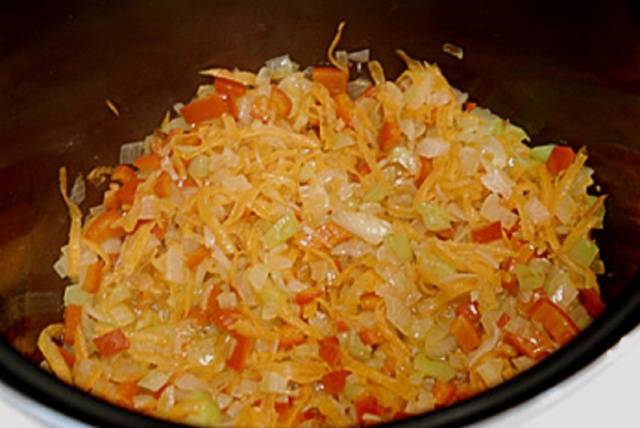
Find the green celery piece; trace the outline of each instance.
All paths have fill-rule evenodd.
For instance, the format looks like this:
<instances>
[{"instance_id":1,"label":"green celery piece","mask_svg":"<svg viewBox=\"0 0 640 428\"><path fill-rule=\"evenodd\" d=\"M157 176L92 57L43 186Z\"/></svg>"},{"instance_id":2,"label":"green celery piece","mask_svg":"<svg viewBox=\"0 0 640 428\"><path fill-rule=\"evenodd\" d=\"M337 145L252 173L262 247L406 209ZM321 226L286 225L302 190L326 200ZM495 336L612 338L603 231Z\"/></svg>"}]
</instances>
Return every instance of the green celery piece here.
<instances>
[{"instance_id":1,"label":"green celery piece","mask_svg":"<svg viewBox=\"0 0 640 428\"><path fill-rule=\"evenodd\" d=\"M420 353L415 357L413 365L414 369L428 376L447 382L457 375L455 370L445 362L436 360L429 359L426 355Z\"/></svg>"},{"instance_id":2,"label":"green celery piece","mask_svg":"<svg viewBox=\"0 0 640 428\"><path fill-rule=\"evenodd\" d=\"M438 280L441 280L450 276L456 273L455 269L440 257L426 251L421 251L418 255L418 263L420 268L425 274Z\"/></svg>"},{"instance_id":3,"label":"green celery piece","mask_svg":"<svg viewBox=\"0 0 640 428\"><path fill-rule=\"evenodd\" d=\"M516 275L520 289L527 291L532 291L541 287L544 285L546 277L545 272L539 269L532 268L528 266L524 265L519 265L514 268L514 272Z\"/></svg>"},{"instance_id":4,"label":"green celery piece","mask_svg":"<svg viewBox=\"0 0 640 428\"><path fill-rule=\"evenodd\" d=\"M403 233L392 233L384 236L384 244L386 248L394 253L398 258L401 262L405 263L411 261L413 257L413 253L407 236Z\"/></svg>"},{"instance_id":5,"label":"green celery piece","mask_svg":"<svg viewBox=\"0 0 640 428\"><path fill-rule=\"evenodd\" d=\"M204 391L196 391L189 396L186 400L193 403L196 410L188 415L185 421L188 424L196 426L213 426L219 424L222 419L222 415L216 401L212 398L210 394Z\"/></svg>"},{"instance_id":6,"label":"green celery piece","mask_svg":"<svg viewBox=\"0 0 640 428\"><path fill-rule=\"evenodd\" d=\"M599 250L595 242L587 238L583 238L574 244L574 246L569 250L568 254L569 258L576 263L584 267L589 267L593 262Z\"/></svg>"},{"instance_id":7,"label":"green celery piece","mask_svg":"<svg viewBox=\"0 0 640 428\"><path fill-rule=\"evenodd\" d=\"M264 234L264 242L267 248L271 249L285 242L300 230L300 224L292 213L288 213L275 222L268 231Z\"/></svg>"},{"instance_id":8,"label":"green celery piece","mask_svg":"<svg viewBox=\"0 0 640 428\"><path fill-rule=\"evenodd\" d=\"M530 151L530 156L536 160L543 163L547 161L556 145L550 143L549 145L545 145L533 147Z\"/></svg>"},{"instance_id":9,"label":"green celery piece","mask_svg":"<svg viewBox=\"0 0 640 428\"><path fill-rule=\"evenodd\" d=\"M380 202L384 200L388 193L386 187L381 183L375 183L372 187L364 196L362 201L365 203L373 203Z\"/></svg>"},{"instance_id":10,"label":"green celery piece","mask_svg":"<svg viewBox=\"0 0 640 428\"><path fill-rule=\"evenodd\" d=\"M417 209L422 217L423 223L427 230L436 232L449 229L451 226L449 215L439 204L432 202L423 202L417 205Z\"/></svg>"}]
</instances>

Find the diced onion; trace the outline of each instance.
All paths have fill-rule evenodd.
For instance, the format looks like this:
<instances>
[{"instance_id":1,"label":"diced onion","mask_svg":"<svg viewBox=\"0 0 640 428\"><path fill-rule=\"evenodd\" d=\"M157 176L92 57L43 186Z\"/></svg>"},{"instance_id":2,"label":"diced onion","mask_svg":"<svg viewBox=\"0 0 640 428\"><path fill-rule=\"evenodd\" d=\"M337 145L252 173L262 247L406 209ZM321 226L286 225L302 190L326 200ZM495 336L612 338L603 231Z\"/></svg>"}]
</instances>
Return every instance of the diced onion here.
<instances>
[{"instance_id":1,"label":"diced onion","mask_svg":"<svg viewBox=\"0 0 640 428\"><path fill-rule=\"evenodd\" d=\"M185 281L186 277L186 274L184 262L184 254L181 246L173 244L168 246L166 257L166 267L165 278L169 281L177 283L181 283Z\"/></svg>"},{"instance_id":2,"label":"diced onion","mask_svg":"<svg viewBox=\"0 0 640 428\"><path fill-rule=\"evenodd\" d=\"M481 180L484 186L489 190L507 198L511 196L513 186L513 182L505 173L497 169L493 169L481 176Z\"/></svg>"},{"instance_id":3,"label":"diced onion","mask_svg":"<svg viewBox=\"0 0 640 428\"><path fill-rule=\"evenodd\" d=\"M391 231L391 224L371 214L342 210L336 212L332 217L333 221L337 224L355 235L372 244L376 245L381 243L385 235Z\"/></svg>"},{"instance_id":4,"label":"diced onion","mask_svg":"<svg viewBox=\"0 0 640 428\"><path fill-rule=\"evenodd\" d=\"M138 141L140 142L135 142L123 144L120 149L119 162L121 164L131 164L141 156L149 153L149 147L147 143L143 141Z\"/></svg>"},{"instance_id":5,"label":"diced onion","mask_svg":"<svg viewBox=\"0 0 640 428\"><path fill-rule=\"evenodd\" d=\"M138 386L139 386L153 392L156 392L162 388L167 382L172 374L156 370L152 370L144 377L138 382Z\"/></svg>"},{"instance_id":6,"label":"diced onion","mask_svg":"<svg viewBox=\"0 0 640 428\"><path fill-rule=\"evenodd\" d=\"M433 137L426 137L417 145L417 153L421 156L428 158L435 158L447 154L449 150L449 143L441 138Z\"/></svg>"},{"instance_id":7,"label":"diced onion","mask_svg":"<svg viewBox=\"0 0 640 428\"><path fill-rule=\"evenodd\" d=\"M247 270L246 277L249 283L255 290L259 292L264 286L266 282L269 272L268 268L263 263L259 263L254 265Z\"/></svg>"},{"instance_id":8,"label":"diced onion","mask_svg":"<svg viewBox=\"0 0 640 428\"><path fill-rule=\"evenodd\" d=\"M356 51L349 52L346 57L351 61L359 63L367 63L370 59L370 51L367 47L367 49L364 49Z\"/></svg>"},{"instance_id":9,"label":"diced onion","mask_svg":"<svg viewBox=\"0 0 640 428\"><path fill-rule=\"evenodd\" d=\"M84 179L82 175L78 175L74 181L73 185L71 189L69 199L75 204L79 205L85 200L86 194L86 187Z\"/></svg>"},{"instance_id":10,"label":"diced onion","mask_svg":"<svg viewBox=\"0 0 640 428\"><path fill-rule=\"evenodd\" d=\"M540 200L535 196L526 203L524 208L532 222L536 225L538 225L546 221L549 217L549 212L546 208L540 201Z\"/></svg>"},{"instance_id":11,"label":"diced onion","mask_svg":"<svg viewBox=\"0 0 640 428\"><path fill-rule=\"evenodd\" d=\"M72 305L76 305L83 306L91 304L93 300L93 295L89 293L85 292L80 284L66 286L64 294L64 305L67 306Z\"/></svg>"},{"instance_id":12,"label":"diced onion","mask_svg":"<svg viewBox=\"0 0 640 428\"><path fill-rule=\"evenodd\" d=\"M265 62L266 67L271 70L272 78L276 80L280 80L289 75L299 70L299 65L290 59L289 55L282 55L277 57L270 59Z\"/></svg>"},{"instance_id":13,"label":"diced onion","mask_svg":"<svg viewBox=\"0 0 640 428\"><path fill-rule=\"evenodd\" d=\"M175 383L174 381L175 386L183 390L188 391L203 390L207 390L208 384L198 377L190 373L185 373L176 378Z\"/></svg>"}]
</instances>

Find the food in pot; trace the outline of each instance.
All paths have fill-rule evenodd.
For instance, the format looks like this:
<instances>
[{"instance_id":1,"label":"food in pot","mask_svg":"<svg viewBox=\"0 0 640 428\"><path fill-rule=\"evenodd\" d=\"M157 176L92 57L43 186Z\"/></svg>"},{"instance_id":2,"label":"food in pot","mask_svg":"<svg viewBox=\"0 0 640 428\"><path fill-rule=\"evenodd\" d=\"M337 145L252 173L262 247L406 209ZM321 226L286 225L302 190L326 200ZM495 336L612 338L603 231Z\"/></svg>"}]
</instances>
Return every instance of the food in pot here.
<instances>
[{"instance_id":1,"label":"food in pot","mask_svg":"<svg viewBox=\"0 0 640 428\"><path fill-rule=\"evenodd\" d=\"M60 171L61 191L71 216L69 238L54 269L70 281L64 296L64 323L47 326L38 340L47 368L63 381L133 411L194 425L272 426L355 426L406 418L463 400L513 377L571 341L604 309L596 277L604 269L590 230L602 227L604 196L589 196L593 170L586 166L587 152L562 145L528 146L525 131L468 100L467 95L451 87L438 68L398 52L408 67L395 81L386 79L381 64L368 58L368 51L333 54L336 39L329 52L330 65L301 70L287 55L271 60L256 73L222 69L204 71L213 78L142 142L123 146L121 165L93 170L89 179L110 178L102 203L83 213L69 192L65 168Z\"/></svg>"}]
</instances>

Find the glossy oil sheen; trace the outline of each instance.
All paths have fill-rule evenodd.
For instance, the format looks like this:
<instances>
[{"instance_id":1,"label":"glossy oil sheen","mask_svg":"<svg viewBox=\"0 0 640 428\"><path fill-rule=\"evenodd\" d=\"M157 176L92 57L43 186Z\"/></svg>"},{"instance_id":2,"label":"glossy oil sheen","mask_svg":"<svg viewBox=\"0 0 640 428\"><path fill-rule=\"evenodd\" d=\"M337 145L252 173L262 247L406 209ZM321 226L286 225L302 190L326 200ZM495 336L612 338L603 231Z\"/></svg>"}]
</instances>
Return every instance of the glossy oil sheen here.
<instances>
[{"instance_id":1,"label":"glossy oil sheen","mask_svg":"<svg viewBox=\"0 0 640 428\"><path fill-rule=\"evenodd\" d=\"M116 163L120 144L141 139L155 128L171 105L189 100L199 84L209 81L196 73L203 68L218 66L255 70L267 59L286 53L301 65L324 63L326 49L340 19L348 23L341 47L350 50L368 47L392 77L403 67L393 50L400 47L414 57L437 63L454 86L470 93L471 100L525 128L535 145L564 140L576 149L586 145L601 191L608 194L605 232L597 235L608 273L602 279L603 291L611 312L624 311L639 291L635 280L640 262L640 27L640 9L631 2L563 2L343 1L139 1L128 2L28 1L0 6L0 251L0 330L6 341L35 362L39 357L34 344L40 328L61 316L63 283L51 269L67 236L68 218L57 188L57 169L67 165L71 179L99 165ZM465 49L462 61L444 53L441 45L447 41ZM97 203L100 191L92 190L83 209ZM104 105L107 98L118 107L118 118ZM597 343L598 326L585 332ZM461 404L470 408L483 403L480 399Z\"/></svg>"}]
</instances>

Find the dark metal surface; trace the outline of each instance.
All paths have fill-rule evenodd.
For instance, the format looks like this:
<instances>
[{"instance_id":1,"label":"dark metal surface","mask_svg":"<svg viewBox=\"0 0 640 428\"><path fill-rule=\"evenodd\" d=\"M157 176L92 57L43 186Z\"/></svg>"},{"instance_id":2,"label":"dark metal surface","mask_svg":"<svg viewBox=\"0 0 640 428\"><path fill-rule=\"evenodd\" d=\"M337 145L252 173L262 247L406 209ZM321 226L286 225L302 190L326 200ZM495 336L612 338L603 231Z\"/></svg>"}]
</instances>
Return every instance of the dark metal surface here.
<instances>
[{"instance_id":1,"label":"dark metal surface","mask_svg":"<svg viewBox=\"0 0 640 428\"><path fill-rule=\"evenodd\" d=\"M221 66L256 69L267 59L287 52L300 64L321 63L338 21L347 20L346 34L340 46L349 50L368 46L392 76L402 67L392 50L400 47L412 55L439 64L454 85L471 94L471 99L526 128L535 144L563 139L575 147L586 145L591 153L589 162L608 197L606 231L598 236L608 273L601 281L610 310L573 343L519 378L472 400L405 423L432 426L454 425L484 417L526 399L588 364L636 324L640 298L636 277L640 260L640 51L640 12L633 2L550 2L332 1L316 2L282 1L138 1L16 2L0 6L0 184L0 329L5 339L0 346L0 378L44 402L92 423L142 426L144 420L67 388L16 355L10 345L32 360L38 359L34 341L41 327L60 317L63 284L51 269L66 238L68 220L57 190L57 168L68 165L72 177L98 165L115 163L121 143L140 139L158 125L167 109L176 102L188 100L203 79L196 72L204 67ZM464 47L463 62L441 52L444 41ZM117 118L105 107L105 98L114 102L122 114Z\"/></svg>"}]
</instances>

